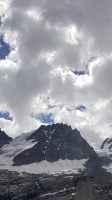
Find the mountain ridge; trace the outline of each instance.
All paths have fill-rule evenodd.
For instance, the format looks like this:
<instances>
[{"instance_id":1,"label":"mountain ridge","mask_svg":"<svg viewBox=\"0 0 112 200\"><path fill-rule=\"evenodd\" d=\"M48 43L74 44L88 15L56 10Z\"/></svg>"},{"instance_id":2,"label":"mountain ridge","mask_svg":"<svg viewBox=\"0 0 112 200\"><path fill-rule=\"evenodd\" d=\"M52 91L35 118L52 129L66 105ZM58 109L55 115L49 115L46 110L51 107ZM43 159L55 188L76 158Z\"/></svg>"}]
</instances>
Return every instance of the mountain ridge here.
<instances>
[{"instance_id":1,"label":"mountain ridge","mask_svg":"<svg viewBox=\"0 0 112 200\"><path fill-rule=\"evenodd\" d=\"M34 168L35 173L44 173L44 167L45 169L45 173L51 171L47 168L50 168L52 173L53 170L57 171L57 166L60 171L65 170L65 166L68 166L68 169L75 170L75 166L77 171L79 169L90 171L101 170L102 165L108 167L111 163L111 159L107 156L103 155L104 153L102 149L99 152L94 150L81 135L77 129L72 130L71 126L64 124L57 124L47 125L41 125L38 129L31 132L22 134L19 136L11 140L8 144L1 147L1 151L0 158L1 159L0 168L5 169L9 168L7 163L10 163L10 169L20 171L23 169L27 172L31 173L31 170ZM102 146L106 144L105 140L102 145Z\"/></svg>"},{"instance_id":2,"label":"mountain ridge","mask_svg":"<svg viewBox=\"0 0 112 200\"><path fill-rule=\"evenodd\" d=\"M21 135L15 138L8 144L0 148L1 151L0 156L0 199L5 200L35 200L39 199L44 200L75 200L85 200L89 199L98 200L111 200L112 194L112 174L107 173L105 169L102 169L101 162L100 158L91 146L82 137L80 133L77 129L72 130L70 126L65 125L61 124L56 124L54 125L42 126L38 129L34 131ZM15 157L16 158L19 165L14 164ZM24 160L26 163L22 164ZM21 159L21 155L23 156ZM37 159L37 163L35 159Z\"/></svg>"},{"instance_id":3,"label":"mountain ridge","mask_svg":"<svg viewBox=\"0 0 112 200\"><path fill-rule=\"evenodd\" d=\"M52 124L54 125L42 126L26 139L29 140L33 140L35 143L37 140L37 144L35 144L32 148L28 149L27 149L16 156L15 156L14 160L14 164L15 166L24 165L28 164L41 162L45 160L52 163L58 161L59 159L66 160L64 159L73 160L89 159L92 160L88 162L87 166L92 169L92 165L97 168L96 169L100 168L100 163L98 162L98 158L96 153L92 147L88 144L86 140L84 140L77 129L71 130L73 129L69 126L62 124ZM96 163L96 166L93 164Z\"/></svg>"}]
</instances>

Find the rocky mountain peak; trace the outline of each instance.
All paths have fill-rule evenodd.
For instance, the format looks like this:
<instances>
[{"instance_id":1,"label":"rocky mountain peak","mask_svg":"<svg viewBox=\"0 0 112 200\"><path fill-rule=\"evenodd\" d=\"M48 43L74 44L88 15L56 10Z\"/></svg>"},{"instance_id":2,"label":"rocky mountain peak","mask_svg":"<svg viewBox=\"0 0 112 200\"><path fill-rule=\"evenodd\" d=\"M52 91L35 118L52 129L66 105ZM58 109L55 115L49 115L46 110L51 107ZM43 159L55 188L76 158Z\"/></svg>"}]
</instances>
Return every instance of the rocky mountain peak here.
<instances>
[{"instance_id":1,"label":"rocky mountain peak","mask_svg":"<svg viewBox=\"0 0 112 200\"><path fill-rule=\"evenodd\" d=\"M100 167L100 164L99 164L97 155L93 149L87 142L88 141L84 140L77 129L72 130L71 126L69 126L65 124L55 124L46 126L43 125L37 130L27 138L27 140L31 140L37 143L31 148L27 149L15 156L14 161L14 165L18 166L21 165L25 165L33 163L38 163L44 161L51 162L51 163L61 160L67 160L65 159L72 160L80 160L78 161L85 159L89 160L87 164L91 169L93 165L96 168Z\"/></svg>"},{"instance_id":2,"label":"rocky mountain peak","mask_svg":"<svg viewBox=\"0 0 112 200\"><path fill-rule=\"evenodd\" d=\"M43 141L45 137L46 139L46 137L51 140L51 139L54 140L59 139L57 140L61 139L60 140L64 139L64 141L67 137L71 138L69 137L74 137L74 133L75 134L75 138L77 138L76 141L79 137L80 140L81 138L80 132L76 129L72 130L71 126L69 126L65 124L60 123L60 124L58 123L56 124L50 125L44 126L46 125L41 125L39 129L34 132L28 139L28 140L31 139L37 140L42 137L43 137Z\"/></svg>"}]
</instances>

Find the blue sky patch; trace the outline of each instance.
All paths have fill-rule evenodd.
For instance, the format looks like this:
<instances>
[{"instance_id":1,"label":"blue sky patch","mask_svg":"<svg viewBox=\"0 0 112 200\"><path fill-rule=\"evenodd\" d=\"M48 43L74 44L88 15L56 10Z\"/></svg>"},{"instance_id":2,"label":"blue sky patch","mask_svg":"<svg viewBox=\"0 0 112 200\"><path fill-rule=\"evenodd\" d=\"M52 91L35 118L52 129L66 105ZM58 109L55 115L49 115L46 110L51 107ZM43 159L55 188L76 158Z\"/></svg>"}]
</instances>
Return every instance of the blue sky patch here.
<instances>
[{"instance_id":1,"label":"blue sky patch","mask_svg":"<svg viewBox=\"0 0 112 200\"><path fill-rule=\"evenodd\" d=\"M80 76L86 74L86 71L76 71L78 70L72 72L76 75L78 75Z\"/></svg>"},{"instance_id":2,"label":"blue sky patch","mask_svg":"<svg viewBox=\"0 0 112 200\"><path fill-rule=\"evenodd\" d=\"M0 112L0 118L3 118L7 120L13 121L13 120L12 116L11 118L9 112Z\"/></svg>"},{"instance_id":3,"label":"blue sky patch","mask_svg":"<svg viewBox=\"0 0 112 200\"><path fill-rule=\"evenodd\" d=\"M81 76L86 74L89 75L89 64L95 60L97 58L93 56L93 58L92 56L88 62L89 63L85 66L85 70L77 71L79 70L71 71L76 75Z\"/></svg>"},{"instance_id":4,"label":"blue sky patch","mask_svg":"<svg viewBox=\"0 0 112 200\"><path fill-rule=\"evenodd\" d=\"M79 105L81 106L76 107L76 111L77 110L83 111L87 109L84 105Z\"/></svg>"},{"instance_id":5,"label":"blue sky patch","mask_svg":"<svg viewBox=\"0 0 112 200\"><path fill-rule=\"evenodd\" d=\"M32 113L31 116L33 118L35 118L39 120L43 123L53 124L54 122L54 120L52 118L52 114L50 113L51 114L46 114L40 113L42 114L37 114L37 115Z\"/></svg>"},{"instance_id":6,"label":"blue sky patch","mask_svg":"<svg viewBox=\"0 0 112 200\"><path fill-rule=\"evenodd\" d=\"M4 42L4 38L3 35L0 35L0 60L6 59L4 58L10 54L10 48L9 44L8 44Z\"/></svg>"}]
</instances>

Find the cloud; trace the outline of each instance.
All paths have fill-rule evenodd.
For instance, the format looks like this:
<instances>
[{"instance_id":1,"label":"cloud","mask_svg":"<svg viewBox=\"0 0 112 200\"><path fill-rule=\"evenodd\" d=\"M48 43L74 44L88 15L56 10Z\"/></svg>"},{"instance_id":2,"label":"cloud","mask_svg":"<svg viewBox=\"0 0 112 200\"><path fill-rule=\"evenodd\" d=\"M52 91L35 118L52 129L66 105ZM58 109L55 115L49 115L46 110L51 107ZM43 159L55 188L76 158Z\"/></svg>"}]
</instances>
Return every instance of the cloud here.
<instances>
[{"instance_id":1,"label":"cloud","mask_svg":"<svg viewBox=\"0 0 112 200\"><path fill-rule=\"evenodd\" d=\"M111 137L111 101L112 97L111 86L111 74L112 46L111 42L112 28L111 22L112 14L111 10L112 4L110 0L95 1L85 0L57 0L56 2L53 0L1 0L0 6L1 18L1 34L4 38L4 42L10 46L10 54L3 58L0 62L0 103L1 107L0 111L3 112L5 106L5 112L9 112L14 121L6 122L6 120L2 120L1 127L4 128L7 133L14 136L22 132L29 131L36 128L43 122L41 117L36 118L31 116L48 116L52 115L54 122L61 122L69 124L74 128L76 127L86 136L88 141L92 143L92 141L96 142L96 138ZM86 108L82 112L80 109L76 110L82 105Z\"/></svg>"}]
</instances>

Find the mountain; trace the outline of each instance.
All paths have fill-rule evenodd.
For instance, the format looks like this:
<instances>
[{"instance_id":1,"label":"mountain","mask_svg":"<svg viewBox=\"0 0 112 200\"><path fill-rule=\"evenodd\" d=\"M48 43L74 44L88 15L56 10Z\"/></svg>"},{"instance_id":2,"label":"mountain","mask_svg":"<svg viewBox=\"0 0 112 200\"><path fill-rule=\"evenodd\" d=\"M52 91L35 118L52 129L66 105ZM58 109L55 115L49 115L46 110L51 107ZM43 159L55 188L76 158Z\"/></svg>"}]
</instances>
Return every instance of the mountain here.
<instances>
[{"instance_id":1,"label":"mountain","mask_svg":"<svg viewBox=\"0 0 112 200\"><path fill-rule=\"evenodd\" d=\"M35 200L39 199L44 200L44 199L49 200L85 200L89 199L98 200L112 200L112 175L102 168L101 151L103 155L103 149L107 142L108 141L104 142L103 148L100 149L100 157L94 150L81 135L77 129L71 130L73 129L65 124L55 124L46 126L43 125L38 129L28 133L22 134L0 148L0 200Z\"/></svg>"},{"instance_id":2,"label":"mountain","mask_svg":"<svg viewBox=\"0 0 112 200\"><path fill-rule=\"evenodd\" d=\"M46 126L43 125L38 129L29 133L23 134L14 139L6 146L2 147L2 152L0 155L1 164L0 162L0 169L9 169L12 171L17 171L22 172L24 171L30 173L44 173L51 173L67 171L71 170L77 173L84 170L90 171L101 170L101 165L99 159L96 153L92 147L88 144L86 140L84 140L77 129L71 130L73 129L65 124L55 124Z\"/></svg>"},{"instance_id":3,"label":"mountain","mask_svg":"<svg viewBox=\"0 0 112 200\"><path fill-rule=\"evenodd\" d=\"M5 144L9 144L10 142L11 140L12 142L12 138L7 135L3 130L2 132L0 128L0 148L4 146Z\"/></svg>"},{"instance_id":4,"label":"mountain","mask_svg":"<svg viewBox=\"0 0 112 200\"><path fill-rule=\"evenodd\" d=\"M87 141L82 138L79 131L77 129L71 130L73 129L69 126L62 124L55 124L46 126L43 125L37 130L27 138L27 142L31 140L36 143L34 146L23 151L16 156L14 158L14 165L16 166L25 165L33 163L39 163L43 161L46 161L50 163L58 162L60 160L64 161L66 160L71 161L78 160L76 161L86 160L85 166L89 169L95 168L93 169L95 170L100 168L100 164L97 155L93 149L87 142Z\"/></svg>"}]
</instances>

